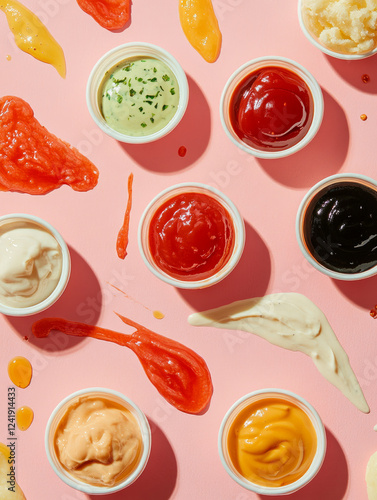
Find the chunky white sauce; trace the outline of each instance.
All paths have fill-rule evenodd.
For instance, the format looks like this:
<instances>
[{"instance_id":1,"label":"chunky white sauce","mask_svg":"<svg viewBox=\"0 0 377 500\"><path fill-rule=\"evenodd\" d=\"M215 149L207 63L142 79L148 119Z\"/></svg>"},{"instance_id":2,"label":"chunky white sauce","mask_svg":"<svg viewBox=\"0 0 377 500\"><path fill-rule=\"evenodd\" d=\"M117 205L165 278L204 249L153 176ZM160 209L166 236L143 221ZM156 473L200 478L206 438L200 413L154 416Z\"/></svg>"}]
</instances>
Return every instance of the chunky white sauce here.
<instances>
[{"instance_id":1,"label":"chunky white sauce","mask_svg":"<svg viewBox=\"0 0 377 500\"><path fill-rule=\"evenodd\" d=\"M101 88L100 105L104 118L110 127L118 132L132 136L143 136L150 135L160 130L168 124L175 114L178 108L179 96L179 89L177 80L173 72L162 61L152 58L143 57L130 59L122 62L113 68L106 74Z\"/></svg>"},{"instance_id":2,"label":"chunky white sauce","mask_svg":"<svg viewBox=\"0 0 377 500\"><path fill-rule=\"evenodd\" d=\"M369 413L369 408L357 379L350 365L348 357L338 340L323 312L311 301L303 295L296 293L278 293L256 298L238 301L222 307L190 315L187 321L193 326L206 326L236 330L243 330L257 335L278 346L294 351L300 351L310 356L317 368L323 376L343 393L356 407L365 413Z\"/></svg>"}]
</instances>

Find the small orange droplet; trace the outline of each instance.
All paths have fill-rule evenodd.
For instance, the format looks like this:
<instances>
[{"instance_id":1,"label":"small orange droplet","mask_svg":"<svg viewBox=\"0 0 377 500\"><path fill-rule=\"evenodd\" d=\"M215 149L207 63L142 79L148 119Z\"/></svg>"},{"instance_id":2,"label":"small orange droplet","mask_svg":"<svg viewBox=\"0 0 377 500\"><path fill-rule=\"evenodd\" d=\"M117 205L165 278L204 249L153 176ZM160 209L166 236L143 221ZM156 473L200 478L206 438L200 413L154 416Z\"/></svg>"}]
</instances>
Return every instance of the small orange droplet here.
<instances>
[{"instance_id":1,"label":"small orange droplet","mask_svg":"<svg viewBox=\"0 0 377 500\"><path fill-rule=\"evenodd\" d=\"M178 150L178 154L180 157L184 157L185 156L187 152L187 148L184 146L180 146Z\"/></svg>"},{"instance_id":2,"label":"small orange droplet","mask_svg":"<svg viewBox=\"0 0 377 500\"><path fill-rule=\"evenodd\" d=\"M367 74L363 74L361 80L362 78L362 82L364 83L368 83L370 80L370 76Z\"/></svg>"},{"instance_id":3,"label":"small orange droplet","mask_svg":"<svg viewBox=\"0 0 377 500\"><path fill-rule=\"evenodd\" d=\"M361 113L360 118L362 121L366 121L367 119L367 115L366 114L362 114Z\"/></svg>"},{"instance_id":4,"label":"small orange droplet","mask_svg":"<svg viewBox=\"0 0 377 500\"><path fill-rule=\"evenodd\" d=\"M377 311L374 309L373 308L370 312L370 316L373 318L375 318L377 315Z\"/></svg>"},{"instance_id":5,"label":"small orange droplet","mask_svg":"<svg viewBox=\"0 0 377 500\"><path fill-rule=\"evenodd\" d=\"M21 356L17 356L10 361L8 365L8 374L11 380L17 387L22 388L26 388L30 383L32 375L32 367L29 361L25 358Z\"/></svg>"},{"instance_id":6,"label":"small orange droplet","mask_svg":"<svg viewBox=\"0 0 377 500\"><path fill-rule=\"evenodd\" d=\"M153 316L157 319L163 319L165 317L163 313L157 310L153 311Z\"/></svg>"},{"instance_id":7,"label":"small orange droplet","mask_svg":"<svg viewBox=\"0 0 377 500\"><path fill-rule=\"evenodd\" d=\"M16 414L16 419L17 427L22 431L23 431L27 430L30 426L32 422L34 417L34 413L32 409L28 406L24 406L17 409Z\"/></svg>"},{"instance_id":8,"label":"small orange droplet","mask_svg":"<svg viewBox=\"0 0 377 500\"><path fill-rule=\"evenodd\" d=\"M6 58L9 62L11 59L11 55L7 55Z\"/></svg>"}]
</instances>

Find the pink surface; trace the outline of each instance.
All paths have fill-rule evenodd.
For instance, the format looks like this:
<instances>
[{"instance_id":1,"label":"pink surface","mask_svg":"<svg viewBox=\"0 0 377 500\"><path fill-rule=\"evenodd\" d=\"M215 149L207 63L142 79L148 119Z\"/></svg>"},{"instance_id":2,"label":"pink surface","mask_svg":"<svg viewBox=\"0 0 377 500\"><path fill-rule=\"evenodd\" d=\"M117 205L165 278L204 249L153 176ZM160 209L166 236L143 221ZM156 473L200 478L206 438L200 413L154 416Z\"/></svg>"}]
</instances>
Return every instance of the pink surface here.
<instances>
[{"instance_id":1,"label":"pink surface","mask_svg":"<svg viewBox=\"0 0 377 500\"><path fill-rule=\"evenodd\" d=\"M297 208L306 191L323 177L340 172L356 172L376 177L375 159L377 71L375 58L357 62L338 61L323 55L306 40L298 25L295 1L214 0L214 5L223 35L223 48L216 64L207 64L187 42L179 24L177 0L134 1L131 21L125 30L114 33L104 30L72 0L28 0L25 4L37 13L66 52L67 78L63 81L53 68L18 50L13 41L4 15L0 14L0 94L20 96L30 103L38 120L56 135L82 150L100 169L100 182L92 192L78 193L65 186L43 197L11 193L0 193L0 213L25 212L44 218L59 230L72 250L72 278L63 296L48 312L34 318L16 319L1 317L0 380L0 441L7 441L7 388L11 386L6 370L9 359L24 354L33 364L34 374L30 387L16 392L17 406L28 405L35 410L35 419L29 430L17 433L17 478L28 500L82 500L91 498L64 485L49 466L44 449L44 431L47 420L56 403L72 392L85 387L100 386L119 390L136 402L151 421L153 442L150 461L141 478L126 491L113 495L113 499L144 500L175 500L210 499L239 500L261 498L235 484L222 467L217 453L217 433L223 416L234 401L250 391L266 387L278 387L292 390L307 399L319 412L327 429L328 451L321 471L308 487L292 495L291 499L356 500L367 498L364 478L367 460L377 449L377 437L372 427L377 423L377 363L376 324L368 313L377 302L377 278L349 284L330 280L310 267L301 255L295 238L294 225ZM246 222L247 240L244 254L236 270L222 283L202 291L182 292L159 281L145 268L138 251L136 237L138 221L145 206L159 191L177 182L199 181L218 187L235 202ZM222 88L232 72L245 61L264 55L280 55L296 60L313 73L322 87L325 101L324 121L318 135L305 150L285 159L271 161L257 160L239 151L226 137L220 123L218 108ZM136 40L154 43L170 51L179 60L187 74L190 87L189 109L180 125L164 140L145 146L125 146L102 134L90 118L85 101L86 80L93 65L106 51L122 43ZM186 316L195 311L277 291L303 293L323 309L348 355L372 410L368 416L361 413L317 372L310 359L301 354L286 351L248 334L190 327ZM167 404L147 379L136 356L127 349L94 340L71 340L58 333L45 340L24 341L34 320L42 316L61 316L125 332L129 331L114 314L115 310L156 331L186 344L205 357L213 377L214 395L208 411L202 416L185 415ZM134 200L131 214L130 241L127 258L122 262L115 252L116 236L122 223L127 197L127 176L134 172ZM151 311L161 310L166 318L157 321ZM188 148L185 158L178 157L179 146ZM368 85L361 81L363 73L371 76ZM359 116L364 113L369 117L364 123ZM123 290L129 297L117 291L111 284Z\"/></svg>"}]
</instances>

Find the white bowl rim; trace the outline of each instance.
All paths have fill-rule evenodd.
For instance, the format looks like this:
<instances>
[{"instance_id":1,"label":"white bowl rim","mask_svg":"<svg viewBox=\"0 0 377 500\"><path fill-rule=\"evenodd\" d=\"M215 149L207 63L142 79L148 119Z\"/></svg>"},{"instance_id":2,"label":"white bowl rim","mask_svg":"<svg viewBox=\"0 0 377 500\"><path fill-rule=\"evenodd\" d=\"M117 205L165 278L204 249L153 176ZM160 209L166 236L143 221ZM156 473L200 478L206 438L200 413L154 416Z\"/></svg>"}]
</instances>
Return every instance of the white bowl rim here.
<instances>
[{"instance_id":1,"label":"white bowl rim","mask_svg":"<svg viewBox=\"0 0 377 500\"><path fill-rule=\"evenodd\" d=\"M47 309L57 301L63 293L68 283L71 271L71 261L69 249L65 241L59 232L49 223L40 217L24 213L12 213L0 216L0 224L11 219L18 219L33 223L46 229L57 241L61 249L62 255L62 271L57 285L51 294L41 302L32 306L16 308L17 307L11 307L0 303L0 313L1 313L7 316L17 316L17 317L33 315L41 312Z\"/></svg>"},{"instance_id":2,"label":"white bowl rim","mask_svg":"<svg viewBox=\"0 0 377 500\"><path fill-rule=\"evenodd\" d=\"M86 89L86 101L89 113L96 124L102 131L111 137L121 142L132 144L143 144L155 141L165 136L173 130L179 123L183 117L187 108L189 96L189 88L186 74L178 60L169 52L161 47L151 43L134 41L136 42L128 42L115 47L103 54L93 67L88 78ZM90 97L93 80L99 67L110 57L119 52L129 50L135 54L124 55L124 59L138 55L143 55L135 52L139 49L145 49L154 51L168 60L167 64L176 76L178 82L180 95L178 109L170 121L161 129L149 135L143 136L131 136L118 132L109 126L105 120L99 120L92 106ZM114 66L110 65L108 69Z\"/></svg>"},{"instance_id":3,"label":"white bowl rim","mask_svg":"<svg viewBox=\"0 0 377 500\"><path fill-rule=\"evenodd\" d=\"M236 206L228 196L216 188L206 184L198 182L183 182L166 188L160 192L148 203L141 216L138 228L138 244L141 257L148 269L157 277L163 281L177 288L188 289L197 289L213 285L220 281L230 274L241 258L245 244L245 223L239 211ZM211 192L224 201L230 208L234 217L232 218L234 226L237 228L239 235L237 242L237 246L233 254L225 267L220 269L218 273L204 280L190 281L182 281L161 273L158 269L151 265L144 252L142 242L144 221L149 211L159 199L169 193L183 188L199 188ZM227 272L221 273L228 265ZM220 272L221 278L218 277ZM232 265L229 264L232 260Z\"/></svg>"},{"instance_id":4,"label":"white bowl rim","mask_svg":"<svg viewBox=\"0 0 377 500\"><path fill-rule=\"evenodd\" d=\"M225 415L221 423L218 435L218 450L221 462L227 473L241 486L249 490L262 495L271 496L285 495L293 492L303 487L313 479L320 469L325 457L327 445L326 432L322 421L318 413L312 405L305 399L292 391L276 388L266 388L253 391L243 396L234 403L229 409ZM265 487L250 482L236 475L229 467L224 457L222 443L224 429L231 414L243 403L247 400L259 396L263 396L267 397L278 394L284 399L284 395L296 400L305 407L312 416L311 420L315 422L315 427L317 438L317 451L309 468L303 476L293 483L280 487Z\"/></svg>"},{"instance_id":5,"label":"white bowl rim","mask_svg":"<svg viewBox=\"0 0 377 500\"><path fill-rule=\"evenodd\" d=\"M296 224L295 229L297 242L302 253L309 263L317 270L333 279L345 281L356 281L368 278L374 276L377 272L377 265L365 271L358 273L340 273L327 268L317 262L307 250L301 238L301 222L304 209L314 192L318 191L323 185L330 183L334 183L337 181L347 181L351 182L364 181L375 186L377 192L377 181L372 178L362 174L352 173L341 173L332 175L323 179L318 182L306 193L299 206L296 217Z\"/></svg>"},{"instance_id":6,"label":"white bowl rim","mask_svg":"<svg viewBox=\"0 0 377 500\"><path fill-rule=\"evenodd\" d=\"M303 19L302 12L302 0L298 0L298 17L300 26L303 33L306 37L314 46L325 54L334 58L342 60L359 60L367 58L372 56L377 53L377 46L372 51L360 54L346 54L339 52L334 51L323 45L312 35L306 26Z\"/></svg>"},{"instance_id":7,"label":"white bowl rim","mask_svg":"<svg viewBox=\"0 0 377 500\"><path fill-rule=\"evenodd\" d=\"M257 158L266 159L276 159L285 157L295 153L304 148L315 136L319 129L322 122L324 111L324 105L323 94L320 86L312 73L299 63L291 59L281 56L262 56L246 62L234 71L228 79L223 89L220 100L220 118L224 131L230 140L243 151ZM235 139L228 129L224 117L224 103L226 94L234 79L242 72L250 66L262 63L272 63L275 62L282 63L297 69L304 74L307 79L306 83L312 95L314 110L312 122L308 131L301 141L286 149L277 151L265 151L256 149L249 146L240 140Z\"/></svg>"},{"instance_id":8,"label":"white bowl rim","mask_svg":"<svg viewBox=\"0 0 377 500\"><path fill-rule=\"evenodd\" d=\"M65 397L53 410L48 420L45 431L45 449L48 460L52 468L59 478L69 486L79 491L94 495L104 495L120 491L133 483L138 478L145 468L150 455L151 445L151 430L147 418L140 408L130 399L121 392L101 387L92 387L79 390ZM92 393L99 393L116 397L124 401L134 409L138 419L144 445L144 449L137 468L123 481L115 486L107 488L105 487L99 487L82 482L78 480L71 479L68 475L63 475L59 469L55 465L50 451L49 440L50 427L57 413L68 403L72 400L78 397L91 394Z\"/></svg>"}]
</instances>

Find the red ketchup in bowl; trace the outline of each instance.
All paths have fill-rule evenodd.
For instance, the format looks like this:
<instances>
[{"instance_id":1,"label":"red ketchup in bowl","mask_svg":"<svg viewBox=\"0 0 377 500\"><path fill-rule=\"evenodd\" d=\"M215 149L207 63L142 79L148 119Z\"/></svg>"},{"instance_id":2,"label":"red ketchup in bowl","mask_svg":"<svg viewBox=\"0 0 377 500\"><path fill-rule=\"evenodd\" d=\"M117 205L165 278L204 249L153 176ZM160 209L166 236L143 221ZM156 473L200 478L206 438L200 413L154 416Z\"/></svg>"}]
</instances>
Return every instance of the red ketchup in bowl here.
<instances>
[{"instance_id":1,"label":"red ketchup in bowl","mask_svg":"<svg viewBox=\"0 0 377 500\"><path fill-rule=\"evenodd\" d=\"M289 148L301 141L308 131L313 120L313 99L309 88L302 78L292 71L284 68L271 66L255 70L241 80L230 99L230 120L234 131L243 142L252 147L263 151L282 150Z\"/></svg>"},{"instance_id":2,"label":"red ketchup in bowl","mask_svg":"<svg viewBox=\"0 0 377 500\"><path fill-rule=\"evenodd\" d=\"M225 207L214 198L206 194L195 192L186 192L174 196L166 201L157 209L152 218L149 227L149 242L150 252L157 267L171 277L185 281L192 281L203 280L214 275L226 265L232 254L235 243L235 230L232 219Z\"/></svg>"}]
</instances>

